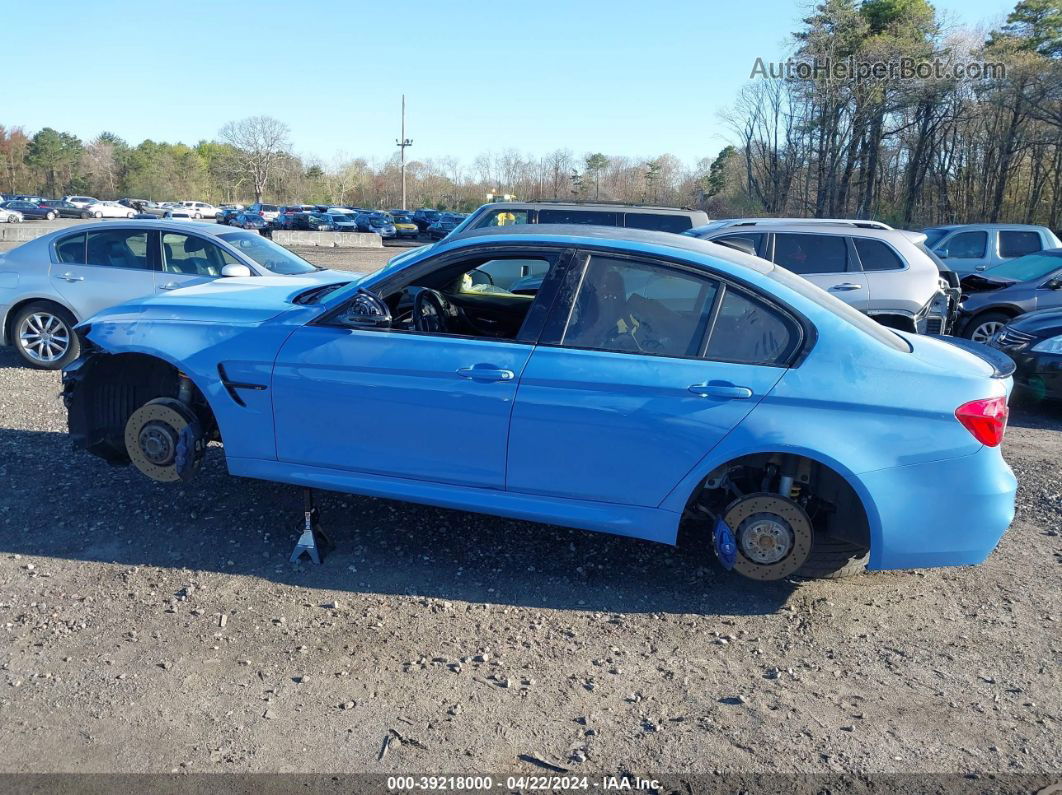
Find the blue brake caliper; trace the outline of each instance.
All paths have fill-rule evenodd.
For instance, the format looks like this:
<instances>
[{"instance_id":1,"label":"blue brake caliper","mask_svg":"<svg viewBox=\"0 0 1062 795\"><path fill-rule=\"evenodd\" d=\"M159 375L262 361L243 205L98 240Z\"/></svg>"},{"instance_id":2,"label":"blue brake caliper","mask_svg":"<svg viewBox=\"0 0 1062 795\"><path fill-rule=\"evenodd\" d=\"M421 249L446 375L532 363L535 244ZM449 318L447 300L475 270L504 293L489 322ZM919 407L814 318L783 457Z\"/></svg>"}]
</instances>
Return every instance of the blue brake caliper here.
<instances>
[{"instance_id":1,"label":"blue brake caliper","mask_svg":"<svg viewBox=\"0 0 1062 795\"><path fill-rule=\"evenodd\" d=\"M733 569L736 559L736 542L732 531L722 518L718 518L713 531L713 543L715 552L723 567L728 571Z\"/></svg>"}]
</instances>

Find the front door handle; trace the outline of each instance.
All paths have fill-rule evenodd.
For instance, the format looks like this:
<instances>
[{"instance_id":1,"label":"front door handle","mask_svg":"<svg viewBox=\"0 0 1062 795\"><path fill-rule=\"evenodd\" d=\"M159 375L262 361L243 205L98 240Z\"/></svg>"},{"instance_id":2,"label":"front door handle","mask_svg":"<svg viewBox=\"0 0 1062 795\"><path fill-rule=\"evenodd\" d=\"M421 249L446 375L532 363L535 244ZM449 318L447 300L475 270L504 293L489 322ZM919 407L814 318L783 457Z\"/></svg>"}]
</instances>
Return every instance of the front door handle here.
<instances>
[{"instance_id":1,"label":"front door handle","mask_svg":"<svg viewBox=\"0 0 1062 795\"><path fill-rule=\"evenodd\" d=\"M852 283L841 283L832 286L828 289L831 291L848 291L862 289L863 285Z\"/></svg>"},{"instance_id":2,"label":"front door handle","mask_svg":"<svg viewBox=\"0 0 1062 795\"><path fill-rule=\"evenodd\" d=\"M179 288L180 284L177 283L172 281L165 284L160 285L159 289L164 290L171 290Z\"/></svg>"},{"instance_id":3,"label":"front door handle","mask_svg":"<svg viewBox=\"0 0 1062 795\"><path fill-rule=\"evenodd\" d=\"M747 399L752 397L753 392L750 388L731 384L713 383L703 383L689 386L688 391L696 395L703 397L712 397L724 399Z\"/></svg>"},{"instance_id":4,"label":"front door handle","mask_svg":"<svg viewBox=\"0 0 1062 795\"><path fill-rule=\"evenodd\" d=\"M66 272L56 277L64 280L68 282L73 282L84 281L84 277L80 276L77 276L70 272Z\"/></svg>"},{"instance_id":5,"label":"front door handle","mask_svg":"<svg viewBox=\"0 0 1062 795\"><path fill-rule=\"evenodd\" d=\"M481 366L459 368L456 373L464 378L476 381L495 382L511 381L515 378L515 374L512 370L504 369L499 369Z\"/></svg>"}]
</instances>

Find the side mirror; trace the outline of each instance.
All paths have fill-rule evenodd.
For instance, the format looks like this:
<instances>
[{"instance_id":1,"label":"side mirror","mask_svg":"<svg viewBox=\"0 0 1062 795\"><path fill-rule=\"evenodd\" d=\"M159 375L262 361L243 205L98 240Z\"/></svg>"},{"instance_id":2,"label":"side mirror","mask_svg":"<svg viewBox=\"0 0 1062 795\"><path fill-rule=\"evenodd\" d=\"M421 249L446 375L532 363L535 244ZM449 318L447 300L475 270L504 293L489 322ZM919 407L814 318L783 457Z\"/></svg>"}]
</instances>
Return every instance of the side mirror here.
<instances>
[{"instance_id":1,"label":"side mirror","mask_svg":"<svg viewBox=\"0 0 1062 795\"><path fill-rule=\"evenodd\" d=\"M221 276L224 277L249 277L252 275L250 270L246 265L240 264L227 264L222 267Z\"/></svg>"},{"instance_id":2,"label":"side mirror","mask_svg":"<svg viewBox=\"0 0 1062 795\"><path fill-rule=\"evenodd\" d=\"M950 256L948 250L945 246L945 248L940 248L934 250L938 257L942 259L946 259Z\"/></svg>"},{"instance_id":3,"label":"side mirror","mask_svg":"<svg viewBox=\"0 0 1062 795\"><path fill-rule=\"evenodd\" d=\"M375 295L360 288L341 318L346 325L355 328L390 328L392 324L392 317L386 303Z\"/></svg>"},{"instance_id":4,"label":"side mirror","mask_svg":"<svg viewBox=\"0 0 1062 795\"><path fill-rule=\"evenodd\" d=\"M1062 278L1052 278L1046 282L1043 286L1043 288L1056 291L1058 290L1062 290Z\"/></svg>"}]
</instances>

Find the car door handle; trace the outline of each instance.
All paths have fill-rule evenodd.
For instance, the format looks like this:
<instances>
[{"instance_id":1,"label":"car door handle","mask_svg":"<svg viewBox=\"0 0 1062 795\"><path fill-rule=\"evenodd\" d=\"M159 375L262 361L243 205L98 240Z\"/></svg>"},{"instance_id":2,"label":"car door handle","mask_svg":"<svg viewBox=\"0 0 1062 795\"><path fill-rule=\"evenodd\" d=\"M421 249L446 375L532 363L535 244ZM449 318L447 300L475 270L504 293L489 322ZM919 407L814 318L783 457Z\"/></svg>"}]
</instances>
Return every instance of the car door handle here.
<instances>
[{"instance_id":1,"label":"car door handle","mask_svg":"<svg viewBox=\"0 0 1062 795\"><path fill-rule=\"evenodd\" d=\"M731 384L713 383L703 383L689 386L688 391L696 395L703 397L714 397L724 399L747 399L752 397L753 392L750 388Z\"/></svg>"},{"instance_id":2,"label":"car door handle","mask_svg":"<svg viewBox=\"0 0 1062 795\"><path fill-rule=\"evenodd\" d=\"M831 291L848 291L862 289L863 285L852 283L841 283L832 286L828 289Z\"/></svg>"},{"instance_id":3,"label":"car door handle","mask_svg":"<svg viewBox=\"0 0 1062 795\"><path fill-rule=\"evenodd\" d=\"M166 283L167 284L160 285L159 289L164 290L169 290L178 289L181 285L175 282L171 281Z\"/></svg>"},{"instance_id":4,"label":"car door handle","mask_svg":"<svg viewBox=\"0 0 1062 795\"><path fill-rule=\"evenodd\" d=\"M80 276L77 276L70 272L66 272L57 276L57 278L62 279L68 282L73 282L84 281L84 277Z\"/></svg>"},{"instance_id":5,"label":"car door handle","mask_svg":"<svg viewBox=\"0 0 1062 795\"><path fill-rule=\"evenodd\" d=\"M515 378L515 374L512 370L476 366L457 369L457 374L462 377L470 380L492 382L510 381Z\"/></svg>"}]
</instances>

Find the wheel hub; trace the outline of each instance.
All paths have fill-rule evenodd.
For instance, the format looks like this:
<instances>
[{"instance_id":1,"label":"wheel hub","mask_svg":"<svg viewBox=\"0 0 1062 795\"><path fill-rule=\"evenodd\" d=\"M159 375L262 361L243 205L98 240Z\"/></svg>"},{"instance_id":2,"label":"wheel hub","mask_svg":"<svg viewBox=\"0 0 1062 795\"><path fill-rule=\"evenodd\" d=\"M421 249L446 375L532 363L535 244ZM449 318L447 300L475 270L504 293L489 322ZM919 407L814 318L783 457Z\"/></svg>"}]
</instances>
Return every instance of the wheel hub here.
<instances>
[{"instance_id":1,"label":"wheel hub","mask_svg":"<svg viewBox=\"0 0 1062 795\"><path fill-rule=\"evenodd\" d=\"M156 421L145 425L141 431L138 439L141 450L148 461L157 466L165 466L173 461L177 442L177 438L175 430L167 424Z\"/></svg>"},{"instance_id":2,"label":"wheel hub","mask_svg":"<svg viewBox=\"0 0 1062 795\"><path fill-rule=\"evenodd\" d=\"M792 548L794 539L793 531L788 522L772 514L760 513L745 519L737 529L737 535L743 554L758 564L773 564L783 559Z\"/></svg>"}]
</instances>

